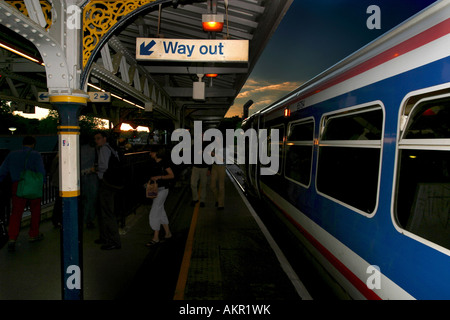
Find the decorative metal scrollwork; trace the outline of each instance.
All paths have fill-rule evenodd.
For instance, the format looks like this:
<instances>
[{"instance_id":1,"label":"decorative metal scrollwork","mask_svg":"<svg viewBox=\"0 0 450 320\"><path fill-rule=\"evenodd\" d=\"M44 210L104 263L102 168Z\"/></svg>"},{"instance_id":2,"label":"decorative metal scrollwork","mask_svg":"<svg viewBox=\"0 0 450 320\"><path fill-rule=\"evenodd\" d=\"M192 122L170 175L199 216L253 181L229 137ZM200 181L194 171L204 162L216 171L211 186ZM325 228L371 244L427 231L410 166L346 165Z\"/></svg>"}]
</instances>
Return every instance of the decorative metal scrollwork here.
<instances>
[{"instance_id":1,"label":"decorative metal scrollwork","mask_svg":"<svg viewBox=\"0 0 450 320\"><path fill-rule=\"evenodd\" d=\"M45 27L46 30L48 30L52 24L52 6L49 1L44 0L40 0L42 1L39 1L45 18L47 23ZM7 3L14 7L25 15L29 17L28 11L25 4L23 0L5 0Z\"/></svg>"},{"instance_id":2,"label":"decorative metal scrollwork","mask_svg":"<svg viewBox=\"0 0 450 320\"><path fill-rule=\"evenodd\" d=\"M83 67L86 65L94 50L101 40L104 35L118 22L125 16L143 6L156 1L157 0L135 0L115 1L111 0L107 1L92 0L83 8Z\"/></svg>"}]
</instances>

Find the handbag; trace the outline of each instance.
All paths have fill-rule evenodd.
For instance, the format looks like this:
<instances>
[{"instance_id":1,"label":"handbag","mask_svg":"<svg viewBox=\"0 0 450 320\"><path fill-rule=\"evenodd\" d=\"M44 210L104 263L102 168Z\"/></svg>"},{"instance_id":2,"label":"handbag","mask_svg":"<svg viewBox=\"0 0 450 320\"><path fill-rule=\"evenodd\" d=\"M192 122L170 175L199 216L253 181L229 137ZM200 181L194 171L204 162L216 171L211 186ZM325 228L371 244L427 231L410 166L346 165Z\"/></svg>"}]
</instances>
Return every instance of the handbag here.
<instances>
[{"instance_id":1,"label":"handbag","mask_svg":"<svg viewBox=\"0 0 450 320\"><path fill-rule=\"evenodd\" d=\"M156 181L152 180L151 180L147 183L146 192L146 197L149 198L153 199L157 197L158 195L158 185Z\"/></svg>"},{"instance_id":2,"label":"handbag","mask_svg":"<svg viewBox=\"0 0 450 320\"><path fill-rule=\"evenodd\" d=\"M26 169L28 161L31 151L30 151L27 156L24 167L24 170L21 172L16 194L19 198L34 199L41 198L43 193L43 177L42 173Z\"/></svg>"}]
</instances>

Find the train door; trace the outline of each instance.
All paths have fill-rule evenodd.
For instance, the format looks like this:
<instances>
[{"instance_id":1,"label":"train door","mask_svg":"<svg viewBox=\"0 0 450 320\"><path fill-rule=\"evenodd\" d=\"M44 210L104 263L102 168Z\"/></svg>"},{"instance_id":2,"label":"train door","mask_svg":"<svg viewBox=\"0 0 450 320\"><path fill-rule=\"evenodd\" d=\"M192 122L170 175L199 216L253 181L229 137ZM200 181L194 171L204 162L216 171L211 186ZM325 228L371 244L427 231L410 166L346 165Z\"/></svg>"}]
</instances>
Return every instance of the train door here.
<instances>
[{"instance_id":1,"label":"train door","mask_svg":"<svg viewBox=\"0 0 450 320\"><path fill-rule=\"evenodd\" d=\"M251 185L254 189L257 197L260 197L259 181L258 176L259 178L259 163L254 164L249 161L248 168L248 176L250 181L249 181ZM252 121L251 129L257 131L255 132L259 132L259 126L260 118L258 115L257 118ZM257 150L258 155L259 153L259 145L258 143Z\"/></svg>"}]
</instances>

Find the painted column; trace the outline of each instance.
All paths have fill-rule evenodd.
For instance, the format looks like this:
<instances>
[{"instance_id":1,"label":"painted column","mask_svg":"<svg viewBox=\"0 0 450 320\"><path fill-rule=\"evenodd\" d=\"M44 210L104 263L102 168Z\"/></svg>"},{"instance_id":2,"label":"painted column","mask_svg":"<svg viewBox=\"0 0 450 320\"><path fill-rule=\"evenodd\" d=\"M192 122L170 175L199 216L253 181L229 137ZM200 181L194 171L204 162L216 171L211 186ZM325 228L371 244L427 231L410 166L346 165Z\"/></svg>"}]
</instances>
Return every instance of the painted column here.
<instances>
[{"instance_id":1,"label":"painted column","mask_svg":"<svg viewBox=\"0 0 450 320\"><path fill-rule=\"evenodd\" d=\"M87 104L88 96L85 94L78 95L66 95L51 96L50 101L54 107L58 110L60 122L58 127L59 147L59 182L63 208L61 238L61 254L62 298L65 300L80 300L83 298L82 281L82 225L79 213L80 177L79 138L80 133L79 120L80 109Z\"/></svg>"}]
</instances>

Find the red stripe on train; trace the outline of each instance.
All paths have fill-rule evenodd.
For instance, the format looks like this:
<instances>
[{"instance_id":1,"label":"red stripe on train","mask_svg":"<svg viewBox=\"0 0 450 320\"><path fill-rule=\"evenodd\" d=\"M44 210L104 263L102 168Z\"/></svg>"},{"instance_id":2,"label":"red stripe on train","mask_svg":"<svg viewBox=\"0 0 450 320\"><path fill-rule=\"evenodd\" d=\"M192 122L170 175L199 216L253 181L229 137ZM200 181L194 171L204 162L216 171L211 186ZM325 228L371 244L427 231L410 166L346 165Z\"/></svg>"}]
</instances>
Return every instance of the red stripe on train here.
<instances>
[{"instance_id":1,"label":"red stripe on train","mask_svg":"<svg viewBox=\"0 0 450 320\"><path fill-rule=\"evenodd\" d=\"M378 66L414 50L442 37L450 33L450 18L417 35L370 59L356 67L330 80L322 85L323 86L313 88L308 92L289 103L294 103L306 98L340 83L363 73Z\"/></svg>"},{"instance_id":2,"label":"red stripe on train","mask_svg":"<svg viewBox=\"0 0 450 320\"><path fill-rule=\"evenodd\" d=\"M359 290L367 299L372 300L382 300L374 291L370 290L364 282L360 279L350 270L336 257L315 238L296 221L283 209L265 192L262 190L263 194L277 207L280 211L305 237L331 264L343 275L351 282L353 286Z\"/></svg>"}]
</instances>

